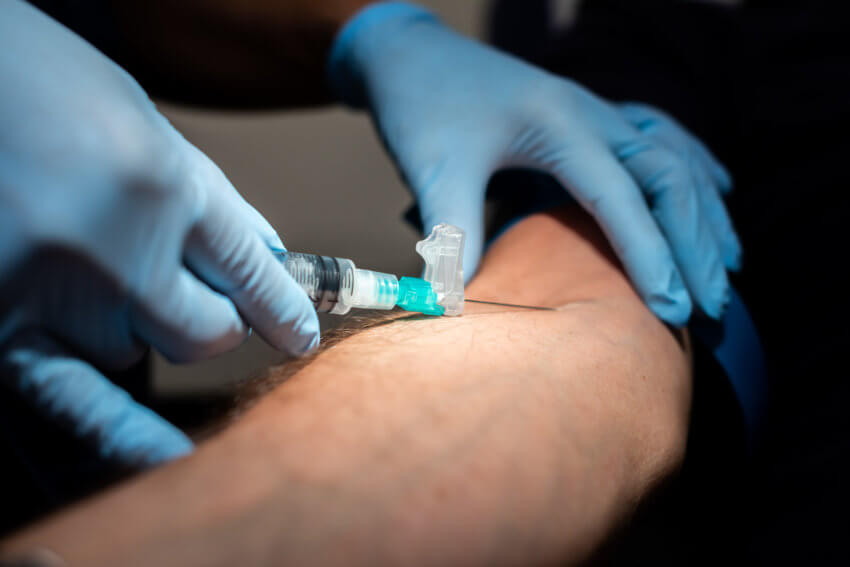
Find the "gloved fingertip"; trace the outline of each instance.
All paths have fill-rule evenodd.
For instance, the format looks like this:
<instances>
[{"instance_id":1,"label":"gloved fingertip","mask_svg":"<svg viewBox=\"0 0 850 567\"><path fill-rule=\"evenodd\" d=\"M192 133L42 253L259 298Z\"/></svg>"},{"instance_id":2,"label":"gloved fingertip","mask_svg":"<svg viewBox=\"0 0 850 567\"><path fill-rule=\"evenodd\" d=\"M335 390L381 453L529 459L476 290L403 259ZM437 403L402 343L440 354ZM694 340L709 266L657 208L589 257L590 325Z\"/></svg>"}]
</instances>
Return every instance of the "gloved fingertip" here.
<instances>
[{"instance_id":1,"label":"gloved fingertip","mask_svg":"<svg viewBox=\"0 0 850 567\"><path fill-rule=\"evenodd\" d=\"M718 298L710 301L701 302L702 309L708 317L715 320L719 320L723 318L731 298L728 284L725 289L720 294Z\"/></svg>"},{"instance_id":2,"label":"gloved fingertip","mask_svg":"<svg viewBox=\"0 0 850 567\"><path fill-rule=\"evenodd\" d=\"M731 175L726 168L719 163L715 162L713 167L716 181L720 192L725 195L730 193L733 188L733 181Z\"/></svg>"},{"instance_id":3,"label":"gloved fingertip","mask_svg":"<svg viewBox=\"0 0 850 567\"><path fill-rule=\"evenodd\" d=\"M285 252L286 248L281 239L279 235L275 232L267 235L265 239L268 247L274 251L281 252Z\"/></svg>"},{"instance_id":4,"label":"gloved fingertip","mask_svg":"<svg viewBox=\"0 0 850 567\"><path fill-rule=\"evenodd\" d=\"M732 176L728 170L712 153L701 141L695 139L692 148L694 155L698 156L703 165L721 194L728 194L733 188L733 180Z\"/></svg>"},{"instance_id":5,"label":"gloved fingertip","mask_svg":"<svg viewBox=\"0 0 850 567\"><path fill-rule=\"evenodd\" d=\"M690 318L691 310L690 301L683 303L665 296L654 297L649 300L648 304L652 312L660 319L678 328L685 326Z\"/></svg>"},{"instance_id":6,"label":"gloved fingertip","mask_svg":"<svg viewBox=\"0 0 850 567\"><path fill-rule=\"evenodd\" d=\"M293 356L303 356L310 353L318 347L320 340L320 327L318 317L315 311L311 309L302 313L291 323L284 336L280 337L278 341L277 348L284 351Z\"/></svg>"},{"instance_id":7,"label":"gloved fingertip","mask_svg":"<svg viewBox=\"0 0 850 567\"><path fill-rule=\"evenodd\" d=\"M312 353L314 351L319 347L320 341L320 333L318 332L314 335L313 335L307 346L300 354L301 356Z\"/></svg>"},{"instance_id":8,"label":"gloved fingertip","mask_svg":"<svg viewBox=\"0 0 850 567\"><path fill-rule=\"evenodd\" d=\"M309 331L302 335L300 340L291 345L291 353L295 356L305 356L317 349L320 343L320 334L317 324L315 331Z\"/></svg>"},{"instance_id":9,"label":"gloved fingertip","mask_svg":"<svg viewBox=\"0 0 850 567\"><path fill-rule=\"evenodd\" d=\"M725 270L720 269L712 279L710 284L701 290L699 297L699 304L704 313L711 318L717 320L721 319L729 303L731 297L730 286Z\"/></svg>"},{"instance_id":10,"label":"gloved fingertip","mask_svg":"<svg viewBox=\"0 0 850 567\"><path fill-rule=\"evenodd\" d=\"M742 265L742 252L739 246L737 249L733 248L724 251L724 264L727 269L734 272L740 272Z\"/></svg>"},{"instance_id":11,"label":"gloved fingertip","mask_svg":"<svg viewBox=\"0 0 850 567\"><path fill-rule=\"evenodd\" d=\"M662 320L677 327L681 327L685 325L690 317L692 309L692 304L690 296L678 271L673 270L669 276L666 284L661 290L650 293L646 298L646 302L650 309Z\"/></svg>"},{"instance_id":12,"label":"gloved fingertip","mask_svg":"<svg viewBox=\"0 0 850 567\"><path fill-rule=\"evenodd\" d=\"M194 450L194 444L188 437L179 432L175 431L168 439L161 439L146 452L139 456L137 464L142 467L153 467L190 455Z\"/></svg>"}]
</instances>

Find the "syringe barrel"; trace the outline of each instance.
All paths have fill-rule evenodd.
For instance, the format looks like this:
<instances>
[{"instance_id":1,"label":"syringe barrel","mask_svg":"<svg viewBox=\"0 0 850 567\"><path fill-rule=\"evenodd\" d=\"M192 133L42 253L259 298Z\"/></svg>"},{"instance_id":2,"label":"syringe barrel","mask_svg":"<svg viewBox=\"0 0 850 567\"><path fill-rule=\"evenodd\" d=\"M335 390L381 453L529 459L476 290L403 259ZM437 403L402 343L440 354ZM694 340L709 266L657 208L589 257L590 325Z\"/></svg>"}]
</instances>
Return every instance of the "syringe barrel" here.
<instances>
[{"instance_id":1,"label":"syringe barrel","mask_svg":"<svg viewBox=\"0 0 850 567\"><path fill-rule=\"evenodd\" d=\"M339 303L341 290L343 286L346 273L353 271L354 267L353 263L349 260L303 253L287 252L281 255L281 260L284 267L307 294L318 312L333 312Z\"/></svg>"},{"instance_id":2,"label":"syringe barrel","mask_svg":"<svg viewBox=\"0 0 850 567\"><path fill-rule=\"evenodd\" d=\"M351 260L303 253L285 252L280 255L283 266L305 291L318 312L328 312L334 314L345 314L352 308L385 309L393 309L398 298L398 281L395 275L358 269Z\"/></svg>"}]
</instances>

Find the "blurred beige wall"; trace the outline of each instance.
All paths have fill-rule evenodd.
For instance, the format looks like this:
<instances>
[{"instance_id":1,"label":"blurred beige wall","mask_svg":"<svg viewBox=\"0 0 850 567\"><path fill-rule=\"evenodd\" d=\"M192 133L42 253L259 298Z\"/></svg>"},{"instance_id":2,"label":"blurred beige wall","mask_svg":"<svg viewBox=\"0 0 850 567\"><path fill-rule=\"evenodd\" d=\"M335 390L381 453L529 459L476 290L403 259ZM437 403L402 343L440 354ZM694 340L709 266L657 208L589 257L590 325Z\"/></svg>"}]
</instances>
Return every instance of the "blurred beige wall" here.
<instances>
[{"instance_id":1,"label":"blurred beige wall","mask_svg":"<svg viewBox=\"0 0 850 567\"><path fill-rule=\"evenodd\" d=\"M264 214L280 234L288 249L350 258L363 267L400 274L417 275L421 265L412 248L419 236L400 219L412 200L379 143L367 117L339 108L307 112L243 113L225 113L196 110L161 104L160 109L185 136L204 151L220 166L243 196ZM241 348L201 364L174 366L157 356L153 364L156 389L167 396L214 391L234 382L257 374L283 357L256 337L251 337ZM487 0L430 0L423 2L438 12L445 21L465 33L480 36L482 15ZM323 327L333 323L329 317L322 317Z\"/></svg>"}]
</instances>

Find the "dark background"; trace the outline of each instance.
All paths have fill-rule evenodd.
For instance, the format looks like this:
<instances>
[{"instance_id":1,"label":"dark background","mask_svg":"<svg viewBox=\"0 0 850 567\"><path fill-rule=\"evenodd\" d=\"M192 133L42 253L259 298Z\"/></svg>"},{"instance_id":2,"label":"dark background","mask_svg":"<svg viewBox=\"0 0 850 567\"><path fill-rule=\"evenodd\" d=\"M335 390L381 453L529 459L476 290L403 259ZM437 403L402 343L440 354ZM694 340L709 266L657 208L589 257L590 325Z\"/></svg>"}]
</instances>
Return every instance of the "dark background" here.
<instances>
[{"instance_id":1,"label":"dark background","mask_svg":"<svg viewBox=\"0 0 850 567\"><path fill-rule=\"evenodd\" d=\"M495 40L552 71L573 78L610 100L640 100L666 109L704 140L731 169L737 188L728 202L745 247L744 271L733 280L752 311L766 348L772 385L768 416L759 442L746 459L728 387L711 372L712 360L698 354L693 424L685 470L641 508L636 522L600 554L600 561L618 564L848 564L850 449L850 382L844 354L848 347L847 225L850 218L850 139L850 49L845 2L752 0L746 10L734 11L735 2L593 0L584 4L575 31L560 34L575 14L575 2L552 2L547 16L536 1L504 1ZM366 117L338 109L305 112L237 114L184 109L162 103L161 108L179 129L223 168L239 191L269 219L290 249L352 258L365 268L414 275L420 268L412 247L419 236L401 220L411 200L379 144ZM203 364L175 368L156 357L153 362L156 391L167 398L220 391L281 358L255 338L235 352ZM484 0L425 2L461 31L482 37L489 28Z\"/></svg>"}]
</instances>

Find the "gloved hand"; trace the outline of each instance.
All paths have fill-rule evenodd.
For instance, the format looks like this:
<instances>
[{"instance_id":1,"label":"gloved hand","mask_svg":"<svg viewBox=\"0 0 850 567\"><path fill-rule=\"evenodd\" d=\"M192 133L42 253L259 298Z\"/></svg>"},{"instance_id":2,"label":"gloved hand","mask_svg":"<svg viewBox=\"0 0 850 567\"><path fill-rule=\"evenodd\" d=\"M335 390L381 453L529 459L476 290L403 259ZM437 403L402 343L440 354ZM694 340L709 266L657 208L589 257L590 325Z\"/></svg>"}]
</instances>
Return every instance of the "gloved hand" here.
<instances>
[{"instance_id":1,"label":"gloved hand","mask_svg":"<svg viewBox=\"0 0 850 567\"><path fill-rule=\"evenodd\" d=\"M140 358L149 344L174 361L189 361L211 356L240 344L251 326L272 346L299 354L317 345L319 320L308 298L268 249L284 247L274 230L236 191L211 160L179 135L129 75L81 39L21 0L0 2L0 344L5 342L3 382L21 392L44 411L70 423L77 433L98 440L105 456L134 464L155 462L186 451L189 442L176 430L114 389L86 360L103 369L124 368Z\"/></svg>"},{"instance_id":2,"label":"gloved hand","mask_svg":"<svg viewBox=\"0 0 850 567\"><path fill-rule=\"evenodd\" d=\"M709 225L717 243L725 266L732 271L738 271L741 266L742 249L721 196L729 193L732 188L732 180L724 168L703 144L667 114L648 105L636 103L619 104L620 114L654 144L675 154L689 167L696 187L702 216Z\"/></svg>"},{"instance_id":3,"label":"gloved hand","mask_svg":"<svg viewBox=\"0 0 850 567\"><path fill-rule=\"evenodd\" d=\"M479 263L483 242L483 202L487 182L494 171L511 166L535 168L552 174L597 221L605 232L639 293L659 317L678 326L689 320L693 297L707 314L719 318L729 297L726 267L735 268L740 248L716 191L729 189L729 178L719 164L689 135L668 121L659 132L643 131L637 112L621 111L573 82L553 75L452 32L426 10L410 4L381 2L364 9L349 21L334 41L328 63L331 86L349 104L369 107L385 144L417 198L426 234L438 222L448 222L466 229L465 274L471 276Z\"/></svg>"}]
</instances>

